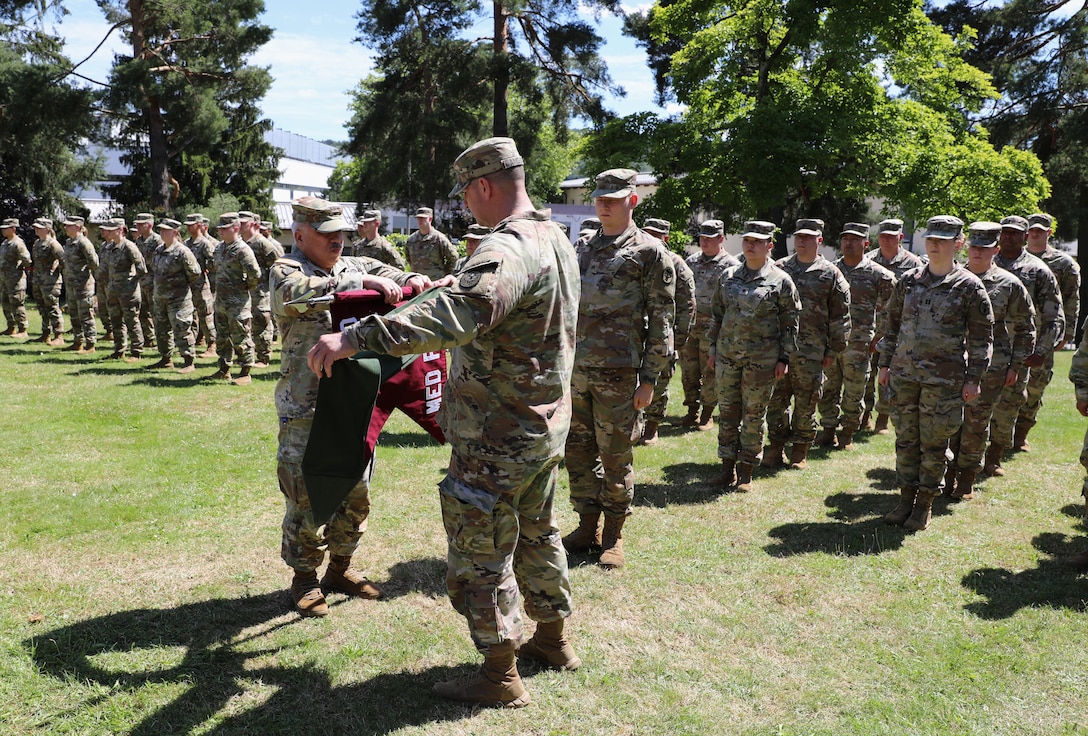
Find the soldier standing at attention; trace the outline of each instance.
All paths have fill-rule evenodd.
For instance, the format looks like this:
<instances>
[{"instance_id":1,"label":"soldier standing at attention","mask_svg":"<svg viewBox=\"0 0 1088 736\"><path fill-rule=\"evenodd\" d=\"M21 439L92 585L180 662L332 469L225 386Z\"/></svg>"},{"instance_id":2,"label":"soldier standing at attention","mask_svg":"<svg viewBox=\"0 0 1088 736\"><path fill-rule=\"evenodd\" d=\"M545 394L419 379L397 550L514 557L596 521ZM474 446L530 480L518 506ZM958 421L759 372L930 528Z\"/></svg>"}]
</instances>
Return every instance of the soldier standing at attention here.
<instances>
[{"instance_id":1,"label":"soldier standing at attention","mask_svg":"<svg viewBox=\"0 0 1088 736\"><path fill-rule=\"evenodd\" d=\"M457 251L445 235L433 228L433 210L429 207L419 207L415 214L419 229L409 237L405 247L409 266L412 271L423 274L434 280L452 273L457 257Z\"/></svg>"},{"instance_id":2,"label":"soldier standing at attention","mask_svg":"<svg viewBox=\"0 0 1088 736\"><path fill-rule=\"evenodd\" d=\"M583 245L591 239L600 228L601 224L599 219L595 217L590 217L582 221L578 235L578 239L575 244L576 247Z\"/></svg>"},{"instance_id":3,"label":"soldier standing at attention","mask_svg":"<svg viewBox=\"0 0 1088 736\"><path fill-rule=\"evenodd\" d=\"M675 306L675 269L658 240L636 227L632 216L639 199L635 189L637 171L613 168L598 175L592 196L602 227L591 240L577 248L581 277L581 295L577 323L577 350L572 381L572 420L566 444L566 466L569 474L571 501L580 518L579 527L562 540L568 552L584 552L600 547L599 565L608 569L624 566L622 530L631 509L634 493L633 444L637 440L641 411L651 404L658 378L665 369L673 352L672 329ZM603 533L598 529L602 513L605 517Z\"/></svg>"},{"instance_id":4,"label":"soldier standing at attention","mask_svg":"<svg viewBox=\"0 0 1088 736\"><path fill-rule=\"evenodd\" d=\"M345 255L364 256L372 258L402 270L406 268L405 262L393 244L379 234L381 223L381 210L377 209L363 210L363 214L356 224L356 230L359 237L351 245L351 253L346 252L349 248L345 247Z\"/></svg>"},{"instance_id":5,"label":"soldier standing at attention","mask_svg":"<svg viewBox=\"0 0 1088 736\"><path fill-rule=\"evenodd\" d=\"M743 263L725 271L715 293L707 333L710 348L709 365L715 372L719 403L718 456L723 464L718 484L726 488L736 482L738 492L751 492L754 465L760 462L763 445L763 424L773 387L788 374L794 352L801 304L797 289L788 274L776 266L770 256L776 224L764 221L747 221L742 234Z\"/></svg>"},{"instance_id":6,"label":"soldier standing at attention","mask_svg":"<svg viewBox=\"0 0 1088 736\"><path fill-rule=\"evenodd\" d=\"M1004 388L1015 384L1025 359L1033 353L1035 341L1035 313L1030 296L1022 282L1009 272L994 265L1002 225L990 222L974 222L970 228L967 269L982 281L994 312L993 353L988 370L981 377L979 398L965 405L962 428L952 439L951 448L955 456L946 473L944 493L957 500L972 498L977 471L981 470L994 407Z\"/></svg>"},{"instance_id":7,"label":"soldier standing at attention","mask_svg":"<svg viewBox=\"0 0 1088 736\"><path fill-rule=\"evenodd\" d=\"M928 528L933 499L941 493L948 460L949 441L961 427L964 404L978 399L981 380L989 365L992 350L993 312L982 282L976 276L955 264L954 257L963 240L963 222L952 215L929 218L924 241L930 264L904 274L887 306L887 331L881 342L879 383L889 388L896 418L896 474L902 497L894 510L883 517L886 523L917 531Z\"/></svg>"},{"instance_id":8,"label":"soldier standing at attention","mask_svg":"<svg viewBox=\"0 0 1088 736\"><path fill-rule=\"evenodd\" d=\"M136 362L141 358L144 344L143 332L139 317L141 306L141 293L140 284L148 271L142 255L134 242L126 238L126 227L123 218L111 218L99 227L104 240L98 272L98 281L105 284L106 303L115 350L107 359L124 359L128 362ZM130 355L125 358L126 341Z\"/></svg>"},{"instance_id":9,"label":"soldier standing at attention","mask_svg":"<svg viewBox=\"0 0 1088 736\"><path fill-rule=\"evenodd\" d=\"M63 262L64 250L55 235L52 218L40 217L33 224L37 239L32 247L32 258L34 266L34 275L33 280L34 296L41 317L42 335L38 340L52 346L62 346L63 320L60 302L62 287Z\"/></svg>"},{"instance_id":10,"label":"soldier standing at attention","mask_svg":"<svg viewBox=\"0 0 1088 736\"><path fill-rule=\"evenodd\" d=\"M1074 384L1076 409L1081 416L1088 417L1088 340L1082 340L1072 359L1069 375L1069 380ZM1068 559L1068 563L1077 570L1083 572L1088 570L1088 550ZM1080 456L1080 463L1088 471L1088 432L1086 432ZM1088 513L1088 477L1083 483L1081 493L1084 499L1086 513Z\"/></svg>"},{"instance_id":11,"label":"soldier standing at attention","mask_svg":"<svg viewBox=\"0 0 1088 736\"><path fill-rule=\"evenodd\" d=\"M840 235L841 257L834 262L847 280L850 290L850 335L846 350L839 353L825 371L825 380L819 405L823 436L833 434L841 421L837 442L837 449L852 449L853 436L860 426L865 394L878 333L877 323L884 306L894 291L896 276L865 255L869 244L869 226L865 223L846 223Z\"/></svg>"},{"instance_id":12,"label":"soldier standing at attention","mask_svg":"<svg viewBox=\"0 0 1088 736\"><path fill-rule=\"evenodd\" d=\"M283 247L276 242L259 234L259 218L254 212L240 211L239 215L240 237L251 249L260 268L257 285L251 290L252 333L255 349L255 368L265 368L270 364L273 338L273 322L269 292L268 273L275 261L284 255Z\"/></svg>"},{"instance_id":13,"label":"soldier standing at attention","mask_svg":"<svg viewBox=\"0 0 1088 736\"><path fill-rule=\"evenodd\" d=\"M364 348L397 355L451 349L452 364L444 394L443 428L452 450L448 474L439 486L443 520L449 538L447 586L452 605L467 619L473 641L486 657L480 670L461 679L435 684L434 691L443 698L494 706L520 707L531 701L517 670L515 656L538 660L557 669L574 670L582 663L564 635L565 619L571 615L572 603L567 564L554 513L554 496L571 414L570 386L579 295L579 275L574 250L546 211L537 211L525 190L523 162L511 138L491 138L472 145L453 164L458 183L449 196L460 195L479 223L492 229L452 286L392 317L369 316L338 334L322 336L308 357L311 369L328 374L334 360ZM526 614L538 622L534 636L525 643L519 593L525 596Z\"/></svg>"},{"instance_id":14,"label":"soldier standing at attention","mask_svg":"<svg viewBox=\"0 0 1088 736\"><path fill-rule=\"evenodd\" d=\"M28 337L28 324L25 306L26 294L26 271L32 267L33 263L25 243L16 232L20 221L15 218L6 218L0 226L0 235L4 239L0 246L0 298L7 323L7 329L2 334L20 338Z\"/></svg>"},{"instance_id":15,"label":"soldier standing at attention","mask_svg":"<svg viewBox=\"0 0 1088 736\"><path fill-rule=\"evenodd\" d=\"M194 346L206 345L208 350L199 357L214 357L216 353L215 345L216 339L214 324L214 299L210 285L214 279L214 256L219 242L206 235L203 227L205 219L201 213L192 213L186 216L185 225L189 237L185 242L185 246L193 253L201 270L201 280L192 289L192 297L195 309L196 339Z\"/></svg>"},{"instance_id":16,"label":"soldier standing at attention","mask_svg":"<svg viewBox=\"0 0 1088 736\"><path fill-rule=\"evenodd\" d=\"M216 251L214 266L216 287L215 312L216 347L219 358L217 371L211 378L231 380L230 367L235 354L241 367L240 373L232 382L240 386L251 383L251 369L254 362L254 345L251 333L251 293L258 281L261 270L251 249L240 237L239 213L224 213L219 217L218 230L221 240Z\"/></svg>"},{"instance_id":17,"label":"soldier standing at attention","mask_svg":"<svg viewBox=\"0 0 1088 736\"><path fill-rule=\"evenodd\" d=\"M64 278L69 316L72 326L73 343L65 349L83 353L94 353L97 336L95 321L95 277L99 264L98 254L86 235L84 217L72 216L63 221L67 238L64 245Z\"/></svg>"},{"instance_id":18,"label":"soldier standing at attention","mask_svg":"<svg viewBox=\"0 0 1088 736\"><path fill-rule=\"evenodd\" d=\"M924 260L900 246L904 236L902 220L892 218L881 221L878 225L878 249L872 258L875 263L886 268L895 275L897 282L906 272L925 265ZM891 404L885 388L876 386L879 354L874 352L871 362L871 371L866 390L866 408L859 428L863 430L868 429L869 414L875 409L877 416L873 429L876 434L884 435L888 434L888 427ZM878 342L882 335L876 334Z\"/></svg>"},{"instance_id":19,"label":"soldier standing at attention","mask_svg":"<svg viewBox=\"0 0 1088 736\"><path fill-rule=\"evenodd\" d=\"M1002 455L1010 447L1020 449L1026 447L1027 433L1034 424L1043 390L1053 374L1046 364L1052 365L1055 346L1064 339L1065 331L1063 302L1056 277L1046 264L1025 250L1028 222L1024 217L1013 215L1003 218L996 265L1013 273L1024 285L1031 296L1036 313L1036 340L1034 352L1023 362L1027 370L1021 370L1017 383L1005 388L995 407L990 429L991 441L984 459L984 473L993 476L1003 476L1005 472L1001 465Z\"/></svg>"},{"instance_id":20,"label":"soldier standing at attention","mask_svg":"<svg viewBox=\"0 0 1088 736\"><path fill-rule=\"evenodd\" d=\"M175 346L184 363L178 373L190 373L194 371L194 343L193 318L194 312L191 290L200 283L203 275L195 256L180 240L181 223L173 219L164 219L158 226L164 244L153 255L154 260L153 271L155 275L153 311L157 336L157 344L161 359L148 368L169 368L173 366L172 355Z\"/></svg>"},{"instance_id":21,"label":"soldier standing at attention","mask_svg":"<svg viewBox=\"0 0 1088 736\"><path fill-rule=\"evenodd\" d=\"M791 357L788 373L775 383L767 409L768 448L761 464L768 467L776 467L782 464L784 446L791 442L790 467L796 469L807 468L807 453L816 436L816 411L823 383L823 372L846 348L850 330L850 287L841 271L819 253L824 222L817 219L802 219L797 221L793 238L795 253L775 263L788 274L796 287L802 304L797 335L797 350ZM834 440L834 430L825 429L819 440L829 446Z\"/></svg>"},{"instance_id":22,"label":"soldier standing at attention","mask_svg":"<svg viewBox=\"0 0 1088 736\"><path fill-rule=\"evenodd\" d=\"M483 238L490 233L490 229L482 225L476 224L471 224L468 229L465 236L465 243L466 255L458 259L455 265L453 275L458 275L475 252Z\"/></svg>"},{"instance_id":23,"label":"soldier standing at attention","mask_svg":"<svg viewBox=\"0 0 1088 736\"><path fill-rule=\"evenodd\" d=\"M712 303L720 280L725 271L740 264L738 260L724 250L724 225L721 220L711 219L701 223L698 237L701 253L688 257L686 263L692 272L696 289L696 313L689 340L679 349L683 391L687 415L680 420L679 426L695 426L704 431L713 428L712 416L717 402L717 391L713 368L709 364L711 346L706 337L706 328L710 321Z\"/></svg>"},{"instance_id":24,"label":"soldier standing at attention","mask_svg":"<svg viewBox=\"0 0 1088 736\"><path fill-rule=\"evenodd\" d=\"M674 349L669 362L659 377L656 395L645 413L645 426L639 443L643 445L653 445L658 443L658 427L665 417L669 400L669 384L674 374L681 350L690 338L696 310L696 288L693 274L683 257L668 248L668 242L671 223L662 219L648 218L642 228L648 233L662 241L662 247L671 260L676 273L675 292L675 317L673 325Z\"/></svg>"},{"instance_id":25,"label":"soldier standing at attention","mask_svg":"<svg viewBox=\"0 0 1088 736\"><path fill-rule=\"evenodd\" d=\"M163 244L163 240L155 230L154 216L150 213L138 213L134 219L137 236L134 241L144 260L148 272L140 279L141 299L139 314L140 324L147 348L155 348L155 342L154 336L156 332L153 314L154 275L153 271L154 253Z\"/></svg>"}]
</instances>

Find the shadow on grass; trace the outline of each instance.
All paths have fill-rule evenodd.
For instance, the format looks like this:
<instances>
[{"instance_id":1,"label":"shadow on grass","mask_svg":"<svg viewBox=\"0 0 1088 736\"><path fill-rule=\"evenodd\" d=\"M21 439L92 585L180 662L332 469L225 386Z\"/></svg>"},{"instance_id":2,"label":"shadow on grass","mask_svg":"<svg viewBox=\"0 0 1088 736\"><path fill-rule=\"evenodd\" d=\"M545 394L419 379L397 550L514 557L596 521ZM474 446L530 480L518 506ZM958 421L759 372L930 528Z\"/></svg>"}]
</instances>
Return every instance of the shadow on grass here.
<instances>
[{"instance_id":1,"label":"shadow on grass","mask_svg":"<svg viewBox=\"0 0 1088 736\"><path fill-rule=\"evenodd\" d=\"M175 699L147 713L147 701L131 707L134 717L143 717L125 732L131 736L157 736L170 733L249 734L294 734L313 733L383 735L408 727L464 718L471 714L472 708L444 701L429 693L433 682L467 674L469 667L434 667L418 672L386 672L350 685L333 685L326 671L307 663L278 665L283 648L267 638L281 628L309 623L290 614L286 593L279 591L258 596L233 599L216 599L165 609L137 609L106 615L49 631L22 642L42 672L65 683L73 681L97 686L86 702L71 702L72 710L106 706L113 693L131 702L133 691L160 689L164 683L184 690ZM181 660L170 666L161 664L154 652L168 647L184 650ZM251 692L254 682L260 684L261 692ZM138 662L156 660L142 669Z\"/></svg>"},{"instance_id":2,"label":"shadow on grass","mask_svg":"<svg viewBox=\"0 0 1088 736\"><path fill-rule=\"evenodd\" d=\"M721 466L716 464L682 463L662 467L663 481L659 483L646 483L636 485L633 505L656 508L664 508L672 504L681 504L692 505L712 502L727 491L715 483L721 471Z\"/></svg>"},{"instance_id":3,"label":"shadow on grass","mask_svg":"<svg viewBox=\"0 0 1088 736\"><path fill-rule=\"evenodd\" d=\"M866 477L871 481L870 486L876 490L897 490L898 486L895 469L886 467L873 467L866 471Z\"/></svg>"},{"instance_id":4,"label":"shadow on grass","mask_svg":"<svg viewBox=\"0 0 1088 736\"><path fill-rule=\"evenodd\" d=\"M837 493L826 498L825 504L833 521L821 522L800 522L781 525L770 530L768 535L779 541L763 547L772 557L787 557L818 552L846 556L875 555L899 549L909 532L899 527L886 525L881 517L893 506L887 494L867 493Z\"/></svg>"},{"instance_id":5,"label":"shadow on grass","mask_svg":"<svg viewBox=\"0 0 1088 736\"><path fill-rule=\"evenodd\" d=\"M964 609L983 619L994 620L1009 618L1023 608L1047 607L1056 609L1065 608L1080 612L1088 611L1088 590L1076 580L1078 573L1063 559L1086 550L1085 539L1049 531L1039 535L1032 540L1032 546L1049 557L1040 560L1037 567L1017 572L1003 568L979 568L962 577L961 584L987 600L966 604Z\"/></svg>"},{"instance_id":6,"label":"shadow on grass","mask_svg":"<svg viewBox=\"0 0 1088 736\"><path fill-rule=\"evenodd\" d=\"M416 593L423 594L433 598L444 598L447 594L445 582L447 563L445 559L435 558L428 558L395 563L389 569L389 578L382 586L384 600Z\"/></svg>"}]
</instances>

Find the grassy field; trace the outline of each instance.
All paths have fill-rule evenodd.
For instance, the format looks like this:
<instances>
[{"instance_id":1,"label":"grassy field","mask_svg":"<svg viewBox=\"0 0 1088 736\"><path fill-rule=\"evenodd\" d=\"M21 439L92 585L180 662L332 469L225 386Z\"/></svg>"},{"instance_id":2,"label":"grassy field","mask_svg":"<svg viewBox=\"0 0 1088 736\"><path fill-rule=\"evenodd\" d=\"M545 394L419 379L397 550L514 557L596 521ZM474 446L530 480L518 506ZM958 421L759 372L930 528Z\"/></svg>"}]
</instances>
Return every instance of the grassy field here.
<instances>
[{"instance_id":1,"label":"grassy field","mask_svg":"<svg viewBox=\"0 0 1088 736\"><path fill-rule=\"evenodd\" d=\"M1088 548L1079 495L1083 473L1077 462L1086 423L1073 408L1067 352L1060 355L1032 452L1007 461L1008 477L983 482L974 502L939 506L929 531L910 535L879 520L895 504L893 437L863 436L853 453L815 452L809 471L758 475L752 495L721 494L708 483L717 472L715 432L682 434L666 425L661 445L636 451L637 509L625 530L628 567L611 573L572 558L576 611L569 628L585 666L573 674L522 669L534 703L518 712L475 710L432 697L433 682L470 671L480 661L443 591L445 545L435 488L448 454L402 417L393 417L380 447L370 527L356 560L388 593L376 603L331 596L331 616L309 621L291 613L278 543L282 504L275 480L274 369L259 371L249 388L207 382L215 361L199 361L196 375L154 372L0 337L0 373L6 408L0 428L0 732L26 734L1028 734L1088 734L1088 586L1060 558ZM565 530L573 524L564 474L559 505Z\"/></svg>"}]
</instances>

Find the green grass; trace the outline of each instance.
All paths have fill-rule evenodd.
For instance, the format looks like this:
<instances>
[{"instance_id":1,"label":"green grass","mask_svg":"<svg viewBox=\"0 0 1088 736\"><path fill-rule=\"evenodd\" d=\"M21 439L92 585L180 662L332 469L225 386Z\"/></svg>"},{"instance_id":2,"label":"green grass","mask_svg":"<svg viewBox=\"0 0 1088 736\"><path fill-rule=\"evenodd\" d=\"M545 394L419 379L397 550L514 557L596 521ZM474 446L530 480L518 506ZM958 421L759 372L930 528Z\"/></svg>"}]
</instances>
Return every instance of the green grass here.
<instances>
[{"instance_id":1,"label":"green grass","mask_svg":"<svg viewBox=\"0 0 1088 736\"><path fill-rule=\"evenodd\" d=\"M388 593L377 603L332 596L333 612L324 620L301 620L290 611L278 543L282 504L275 478L274 368L259 372L249 388L208 383L215 361L199 361L196 375L149 371L0 337L0 371L5 403L0 443L0 732L46 734L1025 734L1088 734L1088 587L1060 558L1088 548L1079 493L1084 472L1077 463L1086 422L1074 411L1066 353L1061 353L1032 451L1007 461L1008 477L983 481L975 501L939 508L928 531L911 535L878 521L895 503L893 437L863 436L854 453L814 452L809 471L758 475L752 495L721 494L707 482L717 473L714 432L683 434L666 424L661 445L636 450L637 508L625 530L628 567L608 573L575 557L571 576L578 607L569 627L585 666L571 674L523 669L534 703L516 712L474 710L431 696L433 682L466 672L480 660L443 591L445 545L435 487L448 454L401 417L393 418L381 447L369 530L356 560ZM564 529L573 524L564 474L559 503ZM676 380L671 415L681 414Z\"/></svg>"}]
</instances>

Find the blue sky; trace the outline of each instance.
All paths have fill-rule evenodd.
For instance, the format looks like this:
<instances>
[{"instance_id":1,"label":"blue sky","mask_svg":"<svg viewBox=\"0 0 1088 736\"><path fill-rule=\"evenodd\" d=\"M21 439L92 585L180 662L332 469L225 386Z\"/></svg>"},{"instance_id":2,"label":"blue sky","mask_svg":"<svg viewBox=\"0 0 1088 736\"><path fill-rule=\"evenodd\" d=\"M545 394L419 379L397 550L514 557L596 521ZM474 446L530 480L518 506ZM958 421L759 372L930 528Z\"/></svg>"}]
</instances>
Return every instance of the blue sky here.
<instances>
[{"instance_id":1,"label":"blue sky","mask_svg":"<svg viewBox=\"0 0 1088 736\"><path fill-rule=\"evenodd\" d=\"M313 0L301 3L296 0L267 0L263 22L275 29L274 38L251 59L256 64L269 67L275 82L261 103L266 115L280 128L319 140L347 138L344 125L348 119L349 91L374 68L369 50L352 41L356 34L355 14L360 6L358 0ZM588 12L585 17L606 41L603 54L614 80L628 92L626 98L609 98L606 107L621 115L647 110L662 112L653 102L653 80L643 51L621 33L621 20L605 14L597 20ZM94 0L69 0L64 3L70 14L59 24L59 30L67 39L66 52L75 62L90 54L109 28ZM130 53L120 35L117 31L78 72L97 80L105 80L114 52ZM648 7L631 4L628 11Z\"/></svg>"}]
</instances>

